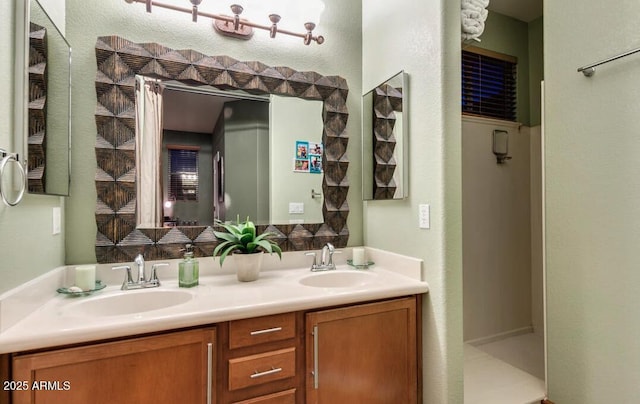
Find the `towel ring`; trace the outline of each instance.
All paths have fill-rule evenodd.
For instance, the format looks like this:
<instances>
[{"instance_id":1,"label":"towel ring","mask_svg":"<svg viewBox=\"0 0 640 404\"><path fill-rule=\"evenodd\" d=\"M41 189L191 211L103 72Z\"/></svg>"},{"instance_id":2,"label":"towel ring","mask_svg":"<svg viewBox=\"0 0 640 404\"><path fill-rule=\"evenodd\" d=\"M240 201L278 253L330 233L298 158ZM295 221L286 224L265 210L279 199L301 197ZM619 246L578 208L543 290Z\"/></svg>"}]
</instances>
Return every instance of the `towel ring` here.
<instances>
[{"instance_id":1,"label":"towel ring","mask_svg":"<svg viewBox=\"0 0 640 404\"><path fill-rule=\"evenodd\" d=\"M25 190L27 181L26 173L24 167L20 162L16 153L9 153L2 149L0 149L0 155L2 156L2 160L0 160L0 196L5 204L8 206L16 206L22 199L24 195ZM6 166L9 162L13 162L18 165L20 174L22 177L21 183L21 187L16 198L12 201L8 199L4 192L2 188L2 179L4 175L4 171Z\"/></svg>"}]
</instances>

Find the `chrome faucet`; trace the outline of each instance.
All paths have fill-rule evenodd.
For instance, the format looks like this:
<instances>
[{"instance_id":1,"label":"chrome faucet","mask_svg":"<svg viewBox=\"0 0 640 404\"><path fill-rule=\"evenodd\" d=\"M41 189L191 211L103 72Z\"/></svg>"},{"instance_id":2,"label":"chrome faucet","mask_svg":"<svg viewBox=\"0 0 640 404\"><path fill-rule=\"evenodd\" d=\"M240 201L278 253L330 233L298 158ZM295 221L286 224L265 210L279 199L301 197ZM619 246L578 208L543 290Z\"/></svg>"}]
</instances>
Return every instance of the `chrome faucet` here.
<instances>
[{"instance_id":1,"label":"chrome faucet","mask_svg":"<svg viewBox=\"0 0 640 404\"><path fill-rule=\"evenodd\" d=\"M317 262L317 256L315 252L304 253L305 255L314 257L314 259L310 269L312 272L318 271L335 270L336 268L333 262L333 254L337 253L341 253L341 251L337 251L334 246L330 243L326 243L323 247L321 251L321 261L319 265Z\"/></svg>"},{"instance_id":2,"label":"chrome faucet","mask_svg":"<svg viewBox=\"0 0 640 404\"><path fill-rule=\"evenodd\" d=\"M145 262L142 254L138 254L135 259L134 262L137 266L138 273L137 278L137 282L141 284L145 282L146 278L145 275Z\"/></svg>"},{"instance_id":3,"label":"chrome faucet","mask_svg":"<svg viewBox=\"0 0 640 404\"><path fill-rule=\"evenodd\" d=\"M335 252L335 247L330 243L326 243L323 247L321 251L321 265L328 267L328 269L335 269L335 265L333 263L332 258L333 260L333 255ZM327 258L328 256L328 260L327 262Z\"/></svg>"},{"instance_id":4,"label":"chrome faucet","mask_svg":"<svg viewBox=\"0 0 640 404\"><path fill-rule=\"evenodd\" d=\"M148 280L145 275L145 263L142 254L138 254L135 259L134 262L137 266L138 273L135 282L133 279L130 266L128 265L112 267L112 270L126 270L125 278L121 287L121 290L125 290L156 287L160 286L160 282L157 276L157 268L163 266L168 266L168 263L159 263L153 264L150 276Z\"/></svg>"}]
</instances>

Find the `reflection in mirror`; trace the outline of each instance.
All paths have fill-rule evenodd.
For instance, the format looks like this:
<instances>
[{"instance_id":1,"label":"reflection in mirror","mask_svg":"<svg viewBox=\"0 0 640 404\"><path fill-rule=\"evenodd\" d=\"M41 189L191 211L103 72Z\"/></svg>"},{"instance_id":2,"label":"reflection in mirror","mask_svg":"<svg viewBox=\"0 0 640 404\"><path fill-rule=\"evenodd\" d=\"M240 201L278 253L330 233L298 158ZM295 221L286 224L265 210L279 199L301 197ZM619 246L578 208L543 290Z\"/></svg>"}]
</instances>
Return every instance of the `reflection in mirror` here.
<instances>
[{"instance_id":1,"label":"reflection in mirror","mask_svg":"<svg viewBox=\"0 0 640 404\"><path fill-rule=\"evenodd\" d=\"M312 197L311 190L322 190L322 126L322 102L274 95L257 96L237 91L223 91L206 86L191 87L177 82L159 80L137 76L136 97L136 146L138 207L137 228L211 225L215 219L226 221L249 216L256 224L322 223L322 197ZM296 147L300 144L315 146L304 156L298 156ZM296 169L296 162L307 161L307 170Z\"/></svg>"},{"instance_id":2,"label":"reflection in mirror","mask_svg":"<svg viewBox=\"0 0 640 404\"><path fill-rule=\"evenodd\" d=\"M271 178L270 189L270 223L281 224L312 223L320 223L324 221L322 211L323 198L322 191L323 172L322 159L324 152L322 141L322 101L272 95L270 107Z\"/></svg>"},{"instance_id":3,"label":"reflection in mirror","mask_svg":"<svg viewBox=\"0 0 640 404\"><path fill-rule=\"evenodd\" d=\"M259 225L258 232L275 232L275 238L283 251L300 251L320 248L328 242L339 248L346 246L349 238L348 220L349 206L347 201L349 186L347 175L349 163L347 123L349 115L347 106L348 86L346 80L339 76L326 76L310 71L297 71L289 67L270 67L258 61L239 61L227 56L207 56L193 50L175 50L156 43L139 44L117 36L106 36L97 38L96 47L97 74L95 81L97 106L96 111L96 227L96 260L101 263L131 261L140 253L144 253L146 259L180 258L185 243L193 243L196 256L212 255L217 243L213 227L207 225L145 228L137 228L136 202L139 196L137 191L135 99L135 75L147 74L162 80L175 80L192 85L206 85L225 90L241 90L251 94L266 94L322 102L321 175L309 172L303 176L322 177L322 188L301 190L310 197L313 189L321 201L323 222L296 224L292 223ZM276 174L270 172L270 176L288 187ZM300 205L294 202L291 210L300 211ZM299 114L297 110L289 110L289 117ZM289 153L298 154L296 145ZM188 54L197 57L193 60L184 57ZM308 153L309 159L308 166L314 162ZM307 130L298 137L306 136Z\"/></svg>"},{"instance_id":4,"label":"reflection in mirror","mask_svg":"<svg viewBox=\"0 0 640 404\"><path fill-rule=\"evenodd\" d=\"M408 158L407 97L407 74L401 71L363 96L363 199L368 200L403 199L408 196Z\"/></svg>"},{"instance_id":5,"label":"reflection in mirror","mask_svg":"<svg viewBox=\"0 0 640 404\"><path fill-rule=\"evenodd\" d=\"M25 137L28 165L28 189L30 193L43 193L55 195L69 195L70 165L70 47L66 40L41 6L36 0L30 0L28 69L26 73L28 77L28 101L27 105L28 115L28 123Z\"/></svg>"}]
</instances>

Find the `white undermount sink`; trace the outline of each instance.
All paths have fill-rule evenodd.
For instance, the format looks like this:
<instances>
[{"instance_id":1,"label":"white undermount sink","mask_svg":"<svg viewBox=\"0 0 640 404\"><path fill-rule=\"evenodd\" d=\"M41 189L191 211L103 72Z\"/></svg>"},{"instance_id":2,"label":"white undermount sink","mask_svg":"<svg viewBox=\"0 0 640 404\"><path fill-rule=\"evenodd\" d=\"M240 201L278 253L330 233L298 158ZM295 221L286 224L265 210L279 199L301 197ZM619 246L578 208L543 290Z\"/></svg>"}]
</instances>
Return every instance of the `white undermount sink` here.
<instances>
[{"instance_id":1,"label":"white undermount sink","mask_svg":"<svg viewBox=\"0 0 640 404\"><path fill-rule=\"evenodd\" d=\"M139 313L171 307L185 303L192 299L193 295L187 291L173 290L142 289L133 291L123 291L116 294L95 297L80 301L71 305L65 309L66 314L77 316L113 316Z\"/></svg>"},{"instance_id":2,"label":"white undermount sink","mask_svg":"<svg viewBox=\"0 0 640 404\"><path fill-rule=\"evenodd\" d=\"M306 276L299 280L300 284L307 286L325 288L329 288L356 287L365 285L374 281L376 277L376 274L372 272L362 271L350 271L330 270L332 271L320 272L316 272L310 275Z\"/></svg>"}]
</instances>

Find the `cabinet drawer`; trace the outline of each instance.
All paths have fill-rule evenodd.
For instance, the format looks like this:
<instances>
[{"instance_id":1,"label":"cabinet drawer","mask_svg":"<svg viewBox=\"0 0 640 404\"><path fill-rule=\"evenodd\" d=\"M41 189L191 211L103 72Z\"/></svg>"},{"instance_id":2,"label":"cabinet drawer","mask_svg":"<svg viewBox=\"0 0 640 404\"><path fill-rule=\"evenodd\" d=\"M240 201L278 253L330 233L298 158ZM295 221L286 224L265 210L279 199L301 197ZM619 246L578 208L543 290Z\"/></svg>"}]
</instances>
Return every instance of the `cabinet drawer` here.
<instances>
[{"instance_id":1,"label":"cabinet drawer","mask_svg":"<svg viewBox=\"0 0 640 404\"><path fill-rule=\"evenodd\" d=\"M295 337L295 312L275 315L256 318L232 321L229 324L229 348L233 349L269 342L287 339Z\"/></svg>"},{"instance_id":2,"label":"cabinet drawer","mask_svg":"<svg viewBox=\"0 0 640 404\"><path fill-rule=\"evenodd\" d=\"M295 376L295 347L294 347L238 358L230 359L228 363L229 385L229 390L231 391L270 382Z\"/></svg>"},{"instance_id":3,"label":"cabinet drawer","mask_svg":"<svg viewBox=\"0 0 640 404\"><path fill-rule=\"evenodd\" d=\"M295 404L295 395L296 389L291 389L284 391L275 393L261 396L238 402L234 402L233 404Z\"/></svg>"}]
</instances>

